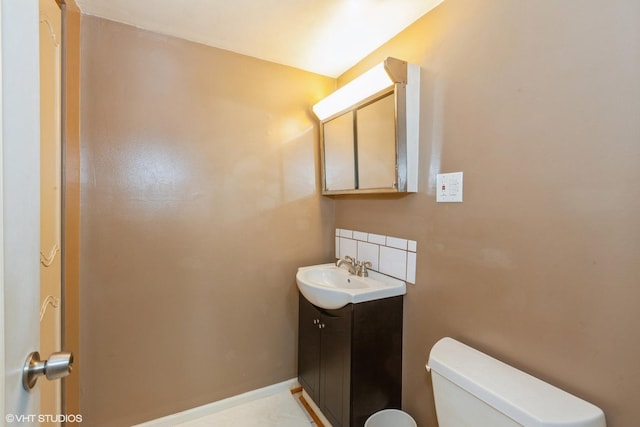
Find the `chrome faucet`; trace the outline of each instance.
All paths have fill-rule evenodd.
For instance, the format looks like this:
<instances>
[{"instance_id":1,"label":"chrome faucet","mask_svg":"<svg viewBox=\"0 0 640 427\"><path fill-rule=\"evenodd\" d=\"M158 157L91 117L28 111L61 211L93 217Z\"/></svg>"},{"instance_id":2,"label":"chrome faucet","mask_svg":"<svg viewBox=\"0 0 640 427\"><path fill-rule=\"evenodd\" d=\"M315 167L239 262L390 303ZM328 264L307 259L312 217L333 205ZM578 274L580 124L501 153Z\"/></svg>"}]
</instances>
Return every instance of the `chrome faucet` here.
<instances>
[{"instance_id":1,"label":"chrome faucet","mask_svg":"<svg viewBox=\"0 0 640 427\"><path fill-rule=\"evenodd\" d=\"M356 267L357 263L355 259L349 256L344 256L344 257L340 259L335 263L338 268L345 264L348 266L348 270L350 274L355 274L357 273L357 269Z\"/></svg>"},{"instance_id":2,"label":"chrome faucet","mask_svg":"<svg viewBox=\"0 0 640 427\"><path fill-rule=\"evenodd\" d=\"M344 264L346 264L348 268L349 273L362 277L368 277L368 268L372 267L372 263L368 261L358 261L353 258L349 256L345 256L337 261L336 265L338 268Z\"/></svg>"},{"instance_id":3,"label":"chrome faucet","mask_svg":"<svg viewBox=\"0 0 640 427\"><path fill-rule=\"evenodd\" d=\"M368 277L368 268L372 267L372 263L368 261L359 261L361 262L357 262L356 269L356 275L357 275L361 277Z\"/></svg>"}]
</instances>

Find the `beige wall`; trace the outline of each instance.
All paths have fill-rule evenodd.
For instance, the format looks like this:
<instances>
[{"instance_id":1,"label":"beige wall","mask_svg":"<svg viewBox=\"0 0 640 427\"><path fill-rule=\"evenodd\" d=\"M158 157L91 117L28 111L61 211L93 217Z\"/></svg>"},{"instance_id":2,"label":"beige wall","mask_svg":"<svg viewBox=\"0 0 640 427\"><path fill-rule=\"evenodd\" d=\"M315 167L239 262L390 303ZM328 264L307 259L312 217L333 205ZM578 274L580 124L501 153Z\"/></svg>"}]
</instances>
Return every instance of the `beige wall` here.
<instances>
[{"instance_id":1,"label":"beige wall","mask_svg":"<svg viewBox=\"0 0 640 427\"><path fill-rule=\"evenodd\" d=\"M335 88L335 80L84 15L82 21L81 84L81 319L82 383L81 412L90 426L126 426L296 377L297 292L294 278L296 267L330 260L333 250L333 200L318 196L317 137L309 107Z\"/></svg>"},{"instance_id":2,"label":"beige wall","mask_svg":"<svg viewBox=\"0 0 640 427\"><path fill-rule=\"evenodd\" d=\"M341 84L388 56L398 57L422 66L421 173L419 194L402 197L336 197L336 226L414 239L418 242L417 285L409 287L405 306L404 405L422 427L435 426L430 379L424 368L430 347L442 336L453 336L590 401L604 409L609 427L637 426L637 405L640 400L640 339L640 261L640 54L640 2L628 0L606 2L586 1L448 0L373 54L339 80ZM464 202L460 204L435 204L433 175L439 172L464 171Z\"/></svg>"}]
</instances>

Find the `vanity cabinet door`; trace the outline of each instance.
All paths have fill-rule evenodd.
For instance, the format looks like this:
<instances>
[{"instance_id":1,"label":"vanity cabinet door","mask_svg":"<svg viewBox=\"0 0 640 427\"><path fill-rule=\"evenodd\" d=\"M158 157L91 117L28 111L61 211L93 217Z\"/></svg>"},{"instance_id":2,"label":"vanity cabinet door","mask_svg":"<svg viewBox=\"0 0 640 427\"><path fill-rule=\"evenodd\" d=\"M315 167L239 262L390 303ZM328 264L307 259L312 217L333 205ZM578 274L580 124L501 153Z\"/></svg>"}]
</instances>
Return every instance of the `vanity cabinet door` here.
<instances>
[{"instance_id":1,"label":"vanity cabinet door","mask_svg":"<svg viewBox=\"0 0 640 427\"><path fill-rule=\"evenodd\" d=\"M315 402L319 402L320 364L320 337L321 331L319 326L321 315L320 311L301 295L299 297L299 327L298 350L298 374L300 384Z\"/></svg>"},{"instance_id":2,"label":"vanity cabinet door","mask_svg":"<svg viewBox=\"0 0 640 427\"><path fill-rule=\"evenodd\" d=\"M352 320L352 348L351 393L353 397L351 409L351 427L363 427L368 417L379 410L390 408L401 409L402 399L402 342L403 320L403 298L399 296L354 305Z\"/></svg>"},{"instance_id":3,"label":"vanity cabinet door","mask_svg":"<svg viewBox=\"0 0 640 427\"><path fill-rule=\"evenodd\" d=\"M349 426L350 413L351 359L351 339L352 309L353 305L350 304L338 310L324 310L321 319L320 382L320 407L324 414L334 427Z\"/></svg>"}]
</instances>

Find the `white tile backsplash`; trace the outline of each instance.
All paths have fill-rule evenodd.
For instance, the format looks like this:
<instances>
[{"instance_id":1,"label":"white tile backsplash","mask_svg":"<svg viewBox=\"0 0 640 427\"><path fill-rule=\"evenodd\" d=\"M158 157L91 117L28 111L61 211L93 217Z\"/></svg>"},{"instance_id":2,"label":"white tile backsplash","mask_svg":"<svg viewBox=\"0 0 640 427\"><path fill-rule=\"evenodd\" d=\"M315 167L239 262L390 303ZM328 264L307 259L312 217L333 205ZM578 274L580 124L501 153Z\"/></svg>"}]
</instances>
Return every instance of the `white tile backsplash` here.
<instances>
[{"instance_id":1,"label":"white tile backsplash","mask_svg":"<svg viewBox=\"0 0 640 427\"><path fill-rule=\"evenodd\" d=\"M357 244L358 254L357 259L360 261L370 261L372 264L371 269L379 272L379 250L380 246L375 244L359 241Z\"/></svg>"},{"instance_id":2,"label":"white tile backsplash","mask_svg":"<svg viewBox=\"0 0 640 427\"><path fill-rule=\"evenodd\" d=\"M368 233L366 233L358 231L354 231L353 233L353 237L354 239L366 242L368 239Z\"/></svg>"},{"instance_id":3,"label":"white tile backsplash","mask_svg":"<svg viewBox=\"0 0 640 427\"><path fill-rule=\"evenodd\" d=\"M400 249L407 250L407 240L398 238L392 237L387 236L386 240L386 244L387 246Z\"/></svg>"},{"instance_id":4,"label":"white tile backsplash","mask_svg":"<svg viewBox=\"0 0 640 427\"><path fill-rule=\"evenodd\" d=\"M395 277L406 279L407 265L407 251L402 250L385 246L380 246L380 272Z\"/></svg>"},{"instance_id":5,"label":"white tile backsplash","mask_svg":"<svg viewBox=\"0 0 640 427\"><path fill-rule=\"evenodd\" d=\"M417 256L415 252L407 252L407 264L406 281L410 283L415 283L416 279L416 266Z\"/></svg>"},{"instance_id":6,"label":"white tile backsplash","mask_svg":"<svg viewBox=\"0 0 640 427\"><path fill-rule=\"evenodd\" d=\"M340 237L340 247L339 254L338 258L342 258L346 256L349 256L353 258L357 258L357 243L355 240L342 237Z\"/></svg>"},{"instance_id":7,"label":"white tile backsplash","mask_svg":"<svg viewBox=\"0 0 640 427\"><path fill-rule=\"evenodd\" d=\"M412 284L416 283L417 247L416 241L370 233L343 229L336 229L336 258L342 258L348 255L360 261L370 261L372 265L371 269L400 279Z\"/></svg>"},{"instance_id":8,"label":"white tile backsplash","mask_svg":"<svg viewBox=\"0 0 640 427\"><path fill-rule=\"evenodd\" d=\"M385 245L386 243L386 237L387 236L370 233L369 234L368 242L373 243L380 245Z\"/></svg>"},{"instance_id":9,"label":"white tile backsplash","mask_svg":"<svg viewBox=\"0 0 640 427\"><path fill-rule=\"evenodd\" d=\"M340 237L351 238L353 238L353 231L344 229L341 229L340 232Z\"/></svg>"}]
</instances>

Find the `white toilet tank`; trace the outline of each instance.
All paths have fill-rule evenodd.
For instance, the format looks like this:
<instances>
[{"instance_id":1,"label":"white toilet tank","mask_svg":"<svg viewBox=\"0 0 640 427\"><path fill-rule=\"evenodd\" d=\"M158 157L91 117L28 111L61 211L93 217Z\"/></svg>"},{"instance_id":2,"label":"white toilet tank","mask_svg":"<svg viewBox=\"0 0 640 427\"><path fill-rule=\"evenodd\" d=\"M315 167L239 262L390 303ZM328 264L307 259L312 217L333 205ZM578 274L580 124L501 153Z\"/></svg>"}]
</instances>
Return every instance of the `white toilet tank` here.
<instances>
[{"instance_id":1,"label":"white toilet tank","mask_svg":"<svg viewBox=\"0 0 640 427\"><path fill-rule=\"evenodd\" d=\"M604 413L598 407L474 349L451 338L443 338L434 345L430 353L427 369L431 371L438 422L441 427L606 427Z\"/></svg>"}]
</instances>

